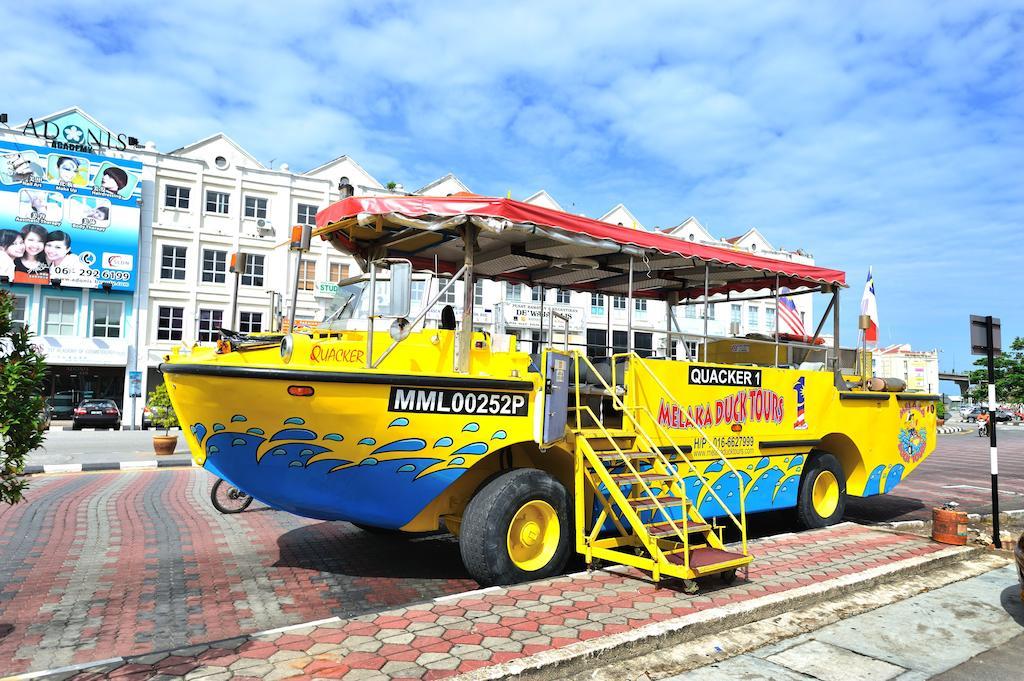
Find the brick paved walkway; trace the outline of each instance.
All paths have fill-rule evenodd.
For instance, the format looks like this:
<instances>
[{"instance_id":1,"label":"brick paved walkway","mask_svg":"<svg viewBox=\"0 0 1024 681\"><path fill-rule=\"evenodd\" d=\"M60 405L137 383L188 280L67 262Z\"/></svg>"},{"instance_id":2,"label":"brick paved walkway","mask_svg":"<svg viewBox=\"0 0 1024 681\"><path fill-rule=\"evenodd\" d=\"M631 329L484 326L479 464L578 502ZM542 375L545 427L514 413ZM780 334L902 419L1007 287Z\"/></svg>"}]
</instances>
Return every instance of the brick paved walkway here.
<instances>
[{"instance_id":1,"label":"brick paved walkway","mask_svg":"<svg viewBox=\"0 0 1024 681\"><path fill-rule=\"evenodd\" d=\"M78 474L34 477L24 503L0 509L0 675L41 669L215 640L312 620L372 612L478 587L466 574L452 539L437 537L408 540L367 534L348 524L313 521L253 505L243 514L227 516L217 513L209 502L210 475L204 471L184 469L131 473Z\"/></svg>"},{"instance_id":2,"label":"brick paved walkway","mask_svg":"<svg viewBox=\"0 0 1024 681\"><path fill-rule=\"evenodd\" d=\"M883 566L886 570L913 560L952 550L917 537L846 524L831 528L758 540L751 548L758 555L747 578L726 587L714 578L703 581L701 594L689 596L671 587L671 581L659 590L635 571L594 571L503 589L493 589L289 631L243 638L127 660L81 672L73 678L90 680L102 678L139 679L160 675L210 679L341 678L345 679L388 678L429 679L450 676L555 651L566 653L609 637L644 634L646 625L665 627L703 619L724 606L754 605L761 600L807 588L828 588L830 584ZM495 675L509 673L497 666Z\"/></svg>"}]
</instances>

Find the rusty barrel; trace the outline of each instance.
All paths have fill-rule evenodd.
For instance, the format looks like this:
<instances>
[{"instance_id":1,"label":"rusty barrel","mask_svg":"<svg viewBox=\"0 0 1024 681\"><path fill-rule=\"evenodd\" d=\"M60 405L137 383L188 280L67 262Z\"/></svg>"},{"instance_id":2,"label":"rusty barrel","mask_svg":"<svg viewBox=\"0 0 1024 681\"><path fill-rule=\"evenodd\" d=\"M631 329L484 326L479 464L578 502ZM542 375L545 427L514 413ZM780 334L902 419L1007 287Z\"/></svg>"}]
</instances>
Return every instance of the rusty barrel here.
<instances>
[{"instance_id":1,"label":"rusty barrel","mask_svg":"<svg viewBox=\"0 0 1024 681\"><path fill-rule=\"evenodd\" d=\"M967 512L937 508L933 508L933 518L932 539L938 542L955 545L965 545L967 541Z\"/></svg>"}]
</instances>

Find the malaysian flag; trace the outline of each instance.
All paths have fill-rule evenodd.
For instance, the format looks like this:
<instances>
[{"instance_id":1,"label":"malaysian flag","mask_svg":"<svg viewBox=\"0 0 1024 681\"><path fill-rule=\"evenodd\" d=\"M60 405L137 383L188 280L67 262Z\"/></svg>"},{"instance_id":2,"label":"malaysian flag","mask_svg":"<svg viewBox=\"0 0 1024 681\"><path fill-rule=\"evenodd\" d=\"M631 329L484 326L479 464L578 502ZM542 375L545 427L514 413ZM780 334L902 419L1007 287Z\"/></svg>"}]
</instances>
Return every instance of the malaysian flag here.
<instances>
[{"instance_id":1,"label":"malaysian flag","mask_svg":"<svg viewBox=\"0 0 1024 681\"><path fill-rule=\"evenodd\" d=\"M788 332L797 335L806 336L805 328L799 311L792 300L788 297L784 297L780 296L778 302L779 329L783 332ZM784 294L789 293L788 289L783 288L780 292Z\"/></svg>"}]
</instances>

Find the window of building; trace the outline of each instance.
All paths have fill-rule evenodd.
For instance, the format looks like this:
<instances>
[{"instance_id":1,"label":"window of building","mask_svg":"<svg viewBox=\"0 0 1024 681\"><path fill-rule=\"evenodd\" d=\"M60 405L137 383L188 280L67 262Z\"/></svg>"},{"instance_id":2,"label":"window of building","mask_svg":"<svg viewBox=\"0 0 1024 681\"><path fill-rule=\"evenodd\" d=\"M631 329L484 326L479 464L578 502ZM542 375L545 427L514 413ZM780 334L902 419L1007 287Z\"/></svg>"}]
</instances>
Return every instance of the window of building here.
<instances>
[{"instance_id":1,"label":"window of building","mask_svg":"<svg viewBox=\"0 0 1024 681\"><path fill-rule=\"evenodd\" d=\"M771 331L775 331L776 319L776 310L772 307L767 307L765 310L766 324L766 328Z\"/></svg>"},{"instance_id":2,"label":"window of building","mask_svg":"<svg viewBox=\"0 0 1024 681\"><path fill-rule=\"evenodd\" d=\"M627 298L624 296L613 296L613 309L618 310L627 310Z\"/></svg>"},{"instance_id":3,"label":"window of building","mask_svg":"<svg viewBox=\"0 0 1024 681\"><path fill-rule=\"evenodd\" d=\"M165 340L178 341L182 339L183 335L183 324L184 308L180 307L170 307L160 306L158 310L157 340Z\"/></svg>"},{"instance_id":4,"label":"window of building","mask_svg":"<svg viewBox=\"0 0 1024 681\"><path fill-rule=\"evenodd\" d=\"M227 262L227 252L221 250L203 249L201 281L207 283L224 283L226 280Z\"/></svg>"},{"instance_id":5,"label":"window of building","mask_svg":"<svg viewBox=\"0 0 1024 681\"><path fill-rule=\"evenodd\" d=\"M316 265L315 261L309 260L301 260L299 266L299 290L310 291L314 290L316 271Z\"/></svg>"},{"instance_id":6,"label":"window of building","mask_svg":"<svg viewBox=\"0 0 1024 681\"><path fill-rule=\"evenodd\" d=\"M265 256L261 254L248 254L246 261L245 269L241 277L240 284L248 286L261 287L264 285L265 263Z\"/></svg>"},{"instance_id":7,"label":"window of building","mask_svg":"<svg viewBox=\"0 0 1024 681\"><path fill-rule=\"evenodd\" d=\"M122 303L107 301L93 301L92 336L104 338L117 338L121 337Z\"/></svg>"},{"instance_id":8,"label":"window of building","mask_svg":"<svg viewBox=\"0 0 1024 681\"><path fill-rule=\"evenodd\" d=\"M748 308L748 326L753 329L758 328L759 324L759 307L751 305Z\"/></svg>"},{"instance_id":9,"label":"window of building","mask_svg":"<svg viewBox=\"0 0 1024 681\"><path fill-rule=\"evenodd\" d=\"M612 339L613 353L615 354L627 352L628 336L627 331L612 330Z\"/></svg>"},{"instance_id":10,"label":"window of building","mask_svg":"<svg viewBox=\"0 0 1024 681\"><path fill-rule=\"evenodd\" d=\"M47 298L45 308L45 328L44 335L75 335L75 314L77 301L73 299L55 298Z\"/></svg>"},{"instance_id":11,"label":"window of building","mask_svg":"<svg viewBox=\"0 0 1024 681\"><path fill-rule=\"evenodd\" d=\"M694 361L698 359L697 355L698 347L698 343L695 341L684 341L686 351L687 355L687 358Z\"/></svg>"},{"instance_id":12,"label":"window of building","mask_svg":"<svg viewBox=\"0 0 1024 681\"><path fill-rule=\"evenodd\" d=\"M544 295L544 288L541 286L532 286L531 289L531 302L542 302Z\"/></svg>"},{"instance_id":13,"label":"window of building","mask_svg":"<svg viewBox=\"0 0 1024 681\"><path fill-rule=\"evenodd\" d=\"M257 333L262 331L262 312L257 312L241 311L239 321L239 331L245 333Z\"/></svg>"},{"instance_id":14,"label":"window of building","mask_svg":"<svg viewBox=\"0 0 1024 681\"><path fill-rule=\"evenodd\" d=\"M505 300L511 302L517 302L522 300L523 288L523 284L516 284L509 282L505 282Z\"/></svg>"},{"instance_id":15,"label":"window of building","mask_svg":"<svg viewBox=\"0 0 1024 681\"><path fill-rule=\"evenodd\" d=\"M247 218L266 219L268 212L268 199L260 197L250 196L244 197L244 216Z\"/></svg>"},{"instance_id":16,"label":"window of building","mask_svg":"<svg viewBox=\"0 0 1024 681\"><path fill-rule=\"evenodd\" d=\"M596 315L603 315L605 311L605 297L603 294L591 293L591 314Z\"/></svg>"},{"instance_id":17,"label":"window of building","mask_svg":"<svg viewBox=\"0 0 1024 681\"><path fill-rule=\"evenodd\" d=\"M474 281L474 306L483 306L484 302L484 287L482 281Z\"/></svg>"},{"instance_id":18,"label":"window of building","mask_svg":"<svg viewBox=\"0 0 1024 681\"><path fill-rule=\"evenodd\" d=\"M426 287L426 281L422 280L413 280L411 283L411 310L417 310L422 306Z\"/></svg>"},{"instance_id":19,"label":"window of building","mask_svg":"<svg viewBox=\"0 0 1024 681\"><path fill-rule=\"evenodd\" d=\"M456 301L456 292L457 284L450 287L446 292L442 293L439 299L439 303L454 305ZM450 279L442 277L438 279L438 291L440 291L449 283Z\"/></svg>"},{"instance_id":20,"label":"window of building","mask_svg":"<svg viewBox=\"0 0 1024 681\"><path fill-rule=\"evenodd\" d=\"M206 191L206 212L218 214L228 214L229 210L229 200L230 196L229 193L210 190Z\"/></svg>"},{"instance_id":21,"label":"window of building","mask_svg":"<svg viewBox=\"0 0 1024 681\"><path fill-rule=\"evenodd\" d=\"M202 342L207 341L215 341L219 336L219 330L223 325L223 310L200 309L199 313L198 340Z\"/></svg>"},{"instance_id":22,"label":"window of building","mask_svg":"<svg viewBox=\"0 0 1024 681\"><path fill-rule=\"evenodd\" d=\"M347 264L334 262L329 264L329 281L336 283L341 281L349 277L349 265Z\"/></svg>"},{"instance_id":23,"label":"window of building","mask_svg":"<svg viewBox=\"0 0 1024 681\"><path fill-rule=\"evenodd\" d=\"M587 354L589 358L605 357L607 354L607 329L588 328L586 332Z\"/></svg>"},{"instance_id":24,"label":"window of building","mask_svg":"<svg viewBox=\"0 0 1024 681\"><path fill-rule=\"evenodd\" d=\"M172 185L165 186L165 207L179 209L188 209L190 201L190 188Z\"/></svg>"},{"instance_id":25,"label":"window of building","mask_svg":"<svg viewBox=\"0 0 1024 681\"><path fill-rule=\"evenodd\" d=\"M696 306L692 304L688 304L684 306L684 317L688 319L695 319L697 315L696 312Z\"/></svg>"},{"instance_id":26,"label":"window of building","mask_svg":"<svg viewBox=\"0 0 1024 681\"><path fill-rule=\"evenodd\" d=\"M730 321L735 324L740 324L741 320L742 308L740 304L731 304L731 310Z\"/></svg>"},{"instance_id":27,"label":"window of building","mask_svg":"<svg viewBox=\"0 0 1024 681\"><path fill-rule=\"evenodd\" d=\"M13 295L14 308L12 315L12 322L15 329L19 330L24 327L28 326L27 314L28 310L28 297L20 295Z\"/></svg>"},{"instance_id":28,"label":"window of building","mask_svg":"<svg viewBox=\"0 0 1024 681\"><path fill-rule=\"evenodd\" d=\"M651 357L653 354L653 334L649 332L634 332L634 349L640 357Z\"/></svg>"},{"instance_id":29,"label":"window of building","mask_svg":"<svg viewBox=\"0 0 1024 681\"><path fill-rule=\"evenodd\" d=\"M299 203L297 206L297 224L303 224L314 225L316 213L318 212L318 207L315 205Z\"/></svg>"},{"instance_id":30,"label":"window of building","mask_svg":"<svg viewBox=\"0 0 1024 681\"><path fill-rule=\"evenodd\" d=\"M716 320L716 305L709 303L707 306L707 311L706 313L709 320ZM704 312L702 307L702 317Z\"/></svg>"},{"instance_id":31,"label":"window of building","mask_svg":"<svg viewBox=\"0 0 1024 681\"><path fill-rule=\"evenodd\" d=\"M161 263L160 276L162 279L179 280L184 280L186 273L186 261L187 247L183 246L169 245L163 245L161 253Z\"/></svg>"},{"instance_id":32,"label":"window of building","mask_svg":"<svg viewBox=\"0 0 1024 681\"><path fill-rule=\"evenodd\" d=\"M634 308L635 312L638 317L646 317L648 307L646 299L634 299Z\"/></svg>"},{"instance_id":33,"label":"window of building","mask_svg":"<svg viewBox=\"0 0 1024 681\"><path fill-rule=\"evenodd\" d=\"M560 304L570 304L571 300L571 291L566 289L556 289L556 302Z\"/></svg>"}]
</instances>

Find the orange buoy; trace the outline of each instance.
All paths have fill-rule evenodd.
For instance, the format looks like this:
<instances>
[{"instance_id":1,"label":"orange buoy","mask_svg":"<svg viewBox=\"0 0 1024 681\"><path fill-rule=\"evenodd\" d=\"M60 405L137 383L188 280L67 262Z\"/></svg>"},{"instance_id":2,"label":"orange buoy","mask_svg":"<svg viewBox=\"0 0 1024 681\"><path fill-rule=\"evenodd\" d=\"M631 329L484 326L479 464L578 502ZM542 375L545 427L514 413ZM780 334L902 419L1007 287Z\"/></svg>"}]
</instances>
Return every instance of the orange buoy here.
<instances>
[{"instance_id":1,"label":"orange buoy","mask_svg":"<svg viewBox=\"0 0 1024 681\"><path fill-rule=\"evenodd\" d=\"M938 542L954 545L967 545L967 512L958 511L941 508L933 508L933 518L932 539Z\"/></svg>"}]
</instances>

